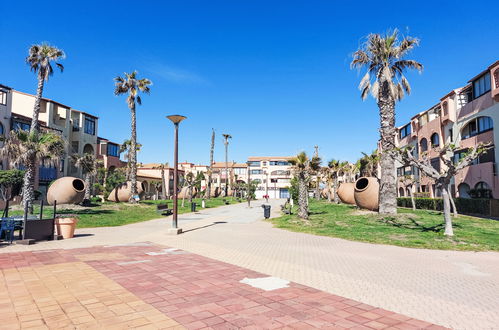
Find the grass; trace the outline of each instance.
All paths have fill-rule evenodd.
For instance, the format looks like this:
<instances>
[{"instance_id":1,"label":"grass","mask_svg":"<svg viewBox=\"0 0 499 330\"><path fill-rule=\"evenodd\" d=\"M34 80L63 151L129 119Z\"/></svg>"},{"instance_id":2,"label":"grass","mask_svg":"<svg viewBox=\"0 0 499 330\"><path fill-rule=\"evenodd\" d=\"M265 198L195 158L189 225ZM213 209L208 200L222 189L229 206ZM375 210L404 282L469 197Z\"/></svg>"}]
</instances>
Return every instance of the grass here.
<instances>
[{"instance_id":1,"label":"grass","mask_svg":"<svg viewBox=\"0 0 499 330\"><path fill-rule=\"evenodd\" d=\"M145 221L164 217L156 212L156 205L167 203L171 209L174 203L170 200L166 201L162 200L147 200L135 205L126 203L115 203L111 202L97 203L89 207L83 207L79 206L71 209L58 209L56 214L74 214L78 216L79 220L77 228L102 227L107 227L118 226ZM212 208L224 205L223 198L213 198L206 201L206 208ZM179 214L191 212L189 200L185 200L185 206L181 207L182 200L178 200L178 206ZM44 208L44 217L49 217L53 215L53 208L49 206ZM201 199L197 198L193 200L197 205L197 210L201 210ZM234 198L228 198L227 200L231 205L239 202ZM23 211L12 211L11 215L20 215ZM35 214L39 214L39 206L35 206Z\"/></svg>"},{"instance_id":2,"label":"grass","mask_svg":"<svg viewBox=\"0 0 499 330\"><path fill-rule=\"evenodd\" d=\"M318 235L336 237L354 241L394 245L406 247L448 250L462 250L483 251L490 250L499 251L499 221L460 215L453 219L454 237L448 237L444 236L443 216L440 212L423 210L399 209L397 216L381 216L373 212L366 212L358 210L353 206L341 204L331 204L324 201L310 200L310 216L309 223L304 222L296 216L296 210L293 215L285 215L270 220L276 227L299 232L303 232Z\"/></svg>"}]
</instances>

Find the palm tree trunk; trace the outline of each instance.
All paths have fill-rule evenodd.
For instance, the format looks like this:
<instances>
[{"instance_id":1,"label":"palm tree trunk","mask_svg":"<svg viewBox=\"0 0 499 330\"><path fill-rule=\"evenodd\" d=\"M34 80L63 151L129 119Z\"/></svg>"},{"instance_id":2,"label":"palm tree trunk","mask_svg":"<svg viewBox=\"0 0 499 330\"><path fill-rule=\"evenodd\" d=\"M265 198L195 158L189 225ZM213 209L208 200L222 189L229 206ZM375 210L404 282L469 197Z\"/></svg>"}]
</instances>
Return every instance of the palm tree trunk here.
<instances>
[{"instance_id":1,"label":"palm tree trunk","mask_svg":"<svg viewBox=\"0 0 499 330\"><path fill-rule=\"evenodd\" d=\"M130 171L131 191L131 195L130 202L136 203L135 197L137 194L137 170L136 147L136 142L137 144L136 135L136 113L135 104L130 108L131 112L131 139L130 162Z\"/></svg>"},{"instance_id":2,"label":"palm tree trunk","mask_svg":"<svg viewBox=\"0 0 499 330\"><path fill-rule=\"evenodd\" d=\"M334 198L334 203L339 204L339 198L337 193L338 187L338 180L336 177L333 182Z\"/></svg>"},{"instance_id":3,"label":"palm tree trunk","mask_svg":"<svg viewBox=\"0 0 499 330\"><path fill-rule=\"evenodd\" d=\"M331 203L332 201L332 195L331 197L332 191L332 187L331 180L328 180L328 202Z\"/></svg>"},{"instance_id":4,"label":"palm tree trunk","mask_svg":"<svg viewBox=\"0 0 499 330\"><path fill-rule=\"evenodd\" d=\"M162 191L162 199L166 199L166 190L165 177L164 168L163 166L161 171L162 181L161 187Z\"/></svg>"},{"instance_id":5,"label":"palm tree trunk","mask_svg":"<svg viewBox=\"0 0 499 330\"><path fill-rule=\"evenodd\" d=\"M83 205L88 205L90 201L91 193L91 177L89 173L85 173L84 177L85 183L85 192L84 196Z\"/></svg>"},{"instance_id":6,"label":"palm tree trunk","mask_svg":"<svg viewBox=\"0 0 499 330\"><path fill-rule=\"evenodd\" d=\"M298 178L299 189L298 198L298 203L299 205L298 216L302 219L308 220L308 191L306 182L305 177L303 173L299 173Z\"/></svg>"},{"instance_id":7,"label":"palm tree trunk","mask_svg":"<svg viewBox=\"0 0 499 330\"><path fill-rule=\"evenodd\" d=\"M24 210L27 206L29 214L33 214L34 189L34 184L36 163L36 159L34 155L28 159L29 160L26 165L25 173L23 183L23 202Z\"/></svg>"},{"instance_id":8,"label":"palm tree trunk","mask_svg":"<svg viewBox=\"0 0 499 330\"><path fill-rule=\"evenodd\" d=\"M44 69L40 69L38 76L38 83L33 112L30 130L32 132L38 131L39 122L38 121L40 109L40 105L42 97L44 86Z\"/></svg>"},{"instance_id":9,"label":"palm tree trunk","mask_svg":"<svg viewBox=\"0 0 499 330\"><path fill-rule=\"evenodd\" d=\"M212 128L212 133L210 151L210 160L208 176L207 188L207 192L206 193L207 199L210 199L211 195L212 179L212 170L214 154L215 136L215 132Z\"/></svg>"},{"instance_id":10,"label":"palm tree trunk","mask_svg":"<svg viewBox=\"0 0 499 330\"><path fill-rule=\"evenodd\" d=\"M381 174L379 192L379 213L384 214L397 214L396 201L397 194L396 185L396 180L395 159L393 155L395 144L395 104L393 99L389 93L388 81L385 81L380 84L380 89L378 103L380 114L380 125L381 145L382 149L380 162Z\"/></svg>"},{"instance_id":11,"label":"palm tree trunk","mask_svg":"<svg viewBox=\"0 0 499 330\"><path fill-rule=\"evenodd\" d=\"M444 213L445 227L444 235L449 236L453 236L452 217L451 219L450 203L449 199L448 188L446 184L442 184L442 193Z\"/></svg>"}]
</instances>

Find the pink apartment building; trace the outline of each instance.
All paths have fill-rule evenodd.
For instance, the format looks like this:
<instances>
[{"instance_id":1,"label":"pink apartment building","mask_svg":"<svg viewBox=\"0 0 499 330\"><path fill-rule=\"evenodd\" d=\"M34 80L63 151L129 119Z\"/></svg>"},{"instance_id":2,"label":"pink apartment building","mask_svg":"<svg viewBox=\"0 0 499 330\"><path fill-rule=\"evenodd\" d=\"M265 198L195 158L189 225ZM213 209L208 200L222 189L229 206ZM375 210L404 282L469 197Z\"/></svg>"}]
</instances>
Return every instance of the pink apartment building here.
<instances>
[{"instance_id":1,"label":"pink apartment building","mask_svg":"<svg viewBox=\"0 0 499 330\"><path fill-rule=\"evenodd\" d=\"M452 194L457 197L468 198L472 197L499 198L499 181L496 161L499 157L497 148L494 147L499 144L499 132L494 131L494 123L499 123L499 60L469 80L465 86L451 91L440 99L435 105L413 117L409 123L398 128L398 146L413 145L418 156L425 151L430 158L432 165L438 170L442 165L436 151L437 147L447 143L452 143L460 147L455 154L456 161L470 148L481 142L489 143L493 146L487 153L481 156L471 165L464 169L453 178L452 189ZM431 179L421 175L415 168L405 167L400 164L396 171L398 176L410 175L415 178L416 183L412 188L412 192L425 193L431 197L440 197L440 192ZM399 182L398 192L399 196L407 196L409 191Z\"/></svg>"}]
</instances>

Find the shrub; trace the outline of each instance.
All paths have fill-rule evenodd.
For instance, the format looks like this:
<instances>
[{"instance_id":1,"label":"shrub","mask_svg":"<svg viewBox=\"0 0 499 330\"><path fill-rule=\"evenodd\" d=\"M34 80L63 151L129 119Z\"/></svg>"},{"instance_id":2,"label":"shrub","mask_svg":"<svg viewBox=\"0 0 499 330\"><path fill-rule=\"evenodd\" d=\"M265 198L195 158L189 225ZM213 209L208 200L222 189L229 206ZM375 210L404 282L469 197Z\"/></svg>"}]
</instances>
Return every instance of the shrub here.
<instances>
[{"instance_id":1,"label":"shrub","mask_svg":"<svg viewBox=\"0 0 499 330\"><path fill-rule=\"evenodd\" d=\"M457 209L459 213L477 214L486 215L490 215L490 199L481 199L459 198L455 198L454 200ZM421 209L441 211L443 210L443 200L440 198L415 198L416 208ZM398 197L397 200L397 205L400 207L412 207L411 199L406 197Z\"/></svg>"}]
</instances>

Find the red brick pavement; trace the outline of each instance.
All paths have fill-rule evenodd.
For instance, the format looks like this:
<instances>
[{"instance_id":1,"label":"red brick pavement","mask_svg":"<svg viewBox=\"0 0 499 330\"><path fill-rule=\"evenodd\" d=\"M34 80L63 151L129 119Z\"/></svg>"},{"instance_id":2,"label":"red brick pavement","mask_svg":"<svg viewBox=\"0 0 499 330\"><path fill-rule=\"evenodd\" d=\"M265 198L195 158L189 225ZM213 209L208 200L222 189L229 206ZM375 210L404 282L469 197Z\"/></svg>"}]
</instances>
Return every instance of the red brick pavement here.
<instances>
[{"instance_id":1,"label":"red brick pavement","mask_svg":"<svg viewBox=\"0 0 499 330\"><path fill-rule=\"evenodd\" d=\"M288 288L266 291L240 283L241 279L266 277L267 275L190 253L180 253L153 255L147 255L146 252L161 252L164 247L151 245L141 246L97 247L80 249L0 254L0 269L31 267L79 261L83 261L124 288L169 317L190 329L335 329L445 329L439 326L308 287L291 282ZM118 253L127 258L115 258Z\"/></svg>"}]
</instances>

